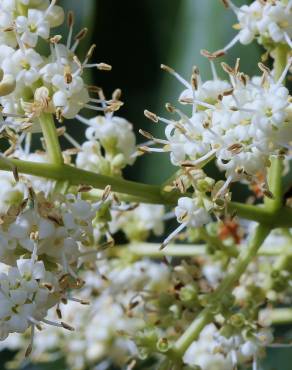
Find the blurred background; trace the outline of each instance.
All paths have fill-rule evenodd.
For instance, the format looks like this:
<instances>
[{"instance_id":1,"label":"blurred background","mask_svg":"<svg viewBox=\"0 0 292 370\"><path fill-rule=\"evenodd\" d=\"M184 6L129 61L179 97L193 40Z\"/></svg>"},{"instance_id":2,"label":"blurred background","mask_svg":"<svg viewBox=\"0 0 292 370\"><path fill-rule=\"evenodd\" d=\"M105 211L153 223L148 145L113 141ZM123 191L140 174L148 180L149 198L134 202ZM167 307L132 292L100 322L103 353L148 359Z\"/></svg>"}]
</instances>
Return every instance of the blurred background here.
<instances>
[{"instance_id":1,"label":"blurred background","mask_svg":"<svg viewBox=\"0 0 292 370\"><path fill-rule=\"evenodd\" d=\"M123 92L122 100L126 103L118 114L133 123L139 142L145 141L138 133L139 128L152 132L157 136L163 136L163 128L153 124L142 115L145 108L162 115L167 115L164 108L166 102L175 103L183 87L173 77L160 70L160 64L163 63L171 66L187 79L189 79L193 65L197 65L204 80L212 77L208 61L200 56L200 50L204 48L213 51L223 47L233 36L235 32L231 27L236 21L232 12L225 9L219 1L208 0L141 0L137 1L129 0L60 0L59 3L67 10L74 10L76 17L76 30L85 27L89 27L90 33L79 49L80 56L84 54L92 43L97 45L94 57L97 61L111 64L113 68L111 73L95 71L90 77L92 84L103 87L106 94L109 97L114 89L121 88ZM157 184L161 183L173 173L167 154L152 154L140 158L137 163L126 171L127 178ZM258 45L254 44L246 47L237 46L224 58L227 63L234 64L236 57L240 54L242 71L249 73L257 73L257 64L262 51ZM291 370L292 353L289 349L272 349L268 351L268 357L261 366L265 370ZM55 363L41 365L25 362L21 369L32 370L69 370L62 360ZM83 126L77 122L68 122L68 130L80 143L83 139ZM0 355L0 370L6 369L5 362L13 357L14 353L4 350ZM217 73L221 74L219 62ZM242 4L247 1L238 1ZM65 29L59 31L66 33Z\"/></svg>"}]
</instances>

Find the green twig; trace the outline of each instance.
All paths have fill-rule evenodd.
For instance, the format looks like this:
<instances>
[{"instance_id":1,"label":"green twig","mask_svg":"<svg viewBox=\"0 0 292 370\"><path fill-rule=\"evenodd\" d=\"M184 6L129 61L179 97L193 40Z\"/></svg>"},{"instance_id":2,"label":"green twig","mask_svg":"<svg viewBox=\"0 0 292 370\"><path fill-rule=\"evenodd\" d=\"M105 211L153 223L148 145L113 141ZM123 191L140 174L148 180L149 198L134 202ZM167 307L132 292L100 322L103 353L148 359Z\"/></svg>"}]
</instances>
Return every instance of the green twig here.
<instances>
[{"instance_id":1,"label":"green twig","mask_svg":"<svg viewBox=\"0 0 292 370\"><path fill-rule=\"evenodd\" d=\"M261 245L270 232L269 228L262 225L258 225L254 235L247 248L243 249L232 269L223 280L215 292L210 296L210 300L216 302L217 304L221 302L226 293L231 291L241 276L245 271L248 265L256 255ZM192 342L196 340L204 327L213 320L214 314L211 309L208 307L201 311L201 312L178 340L170 351L170 356L181 358Z\"/></svg>"},{"instance_id":2,"label":"green twig","mask_svg":"<svg viewBox=\"0 0 292 370\"><path fill-rule=\"evenodd\" d=\"M61 149L53 117L51 114L42 114L39 119L43 135L45 142L47 152L51 163L53 163L57 165L62 165L63 163L63 158Z\"/></svg>"}]
</instances>

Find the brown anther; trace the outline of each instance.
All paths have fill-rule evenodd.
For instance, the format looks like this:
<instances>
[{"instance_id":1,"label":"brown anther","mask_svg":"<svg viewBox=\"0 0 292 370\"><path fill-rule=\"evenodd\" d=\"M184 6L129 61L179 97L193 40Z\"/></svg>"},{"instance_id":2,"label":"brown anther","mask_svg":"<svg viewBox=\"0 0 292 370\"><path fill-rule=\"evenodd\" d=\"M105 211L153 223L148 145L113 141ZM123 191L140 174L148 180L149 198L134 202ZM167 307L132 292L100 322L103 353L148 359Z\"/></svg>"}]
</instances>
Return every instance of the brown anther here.
<instances>
[{"instance_id":1,"label":"brown anther","mask_svg":"<svg viewBox=\"0 0 292 370\"><path fill-rule=\"evenodd\" d=\"M239 80L245 85L246 85L248 80L248 76L243 73L240 73L237 75Z\"/></svg>"},{"instance_id":2,"label":"brown anther","mask_svg":"<svg viewBox=\"0 0 292 370\"><path fill-rule=\"evenodd\" d=\"M129 310L131 310L138 306L140 302L138 301L134 301L130 303L129 306Z\"/></svg>"},{"instance_id":3,"label":"brown anther","mask_svg":"<svg viewBox=\"0 0 292 370\"><path fill-rule=\"evenodd\" d=\"M111 192L111 186L109 185L107 185L104 190L101 198L103 202L104 201L107 200L107 199L109 196Z\"/></svg>"},{"instance_id":4,"label":"brown anther","mask_svg":"<svg viewBox=\"0 0 292 370\"><path fill-rule=\"evenodd\" d=\"M234 69L235 74L239 73L240 67L240 58L237 58L236 61Z\"/></svg>"},{"instance_id":5,"label":"brown anther","mask_svg":"<svg viewBox=\"0 0 292 370\"><path fill-rule=\"evenodd\" d=\"M70 66L65 66L64 69L64 79L66 84L71 84L73 80L73 76L72 75Z\"/></svg>"},{"instance_id":6,"label":"brown anther","mask_svg":"<svg viewBox=\"0 0 292 370\"><path fill-rule=\"evenodd\" d=\"M12 166L12 171L15 181L18 182L19 180L19 175L17 166L12 165L14 166Z\"/></svg>"},{"instance_id":7,"label":"brown anther","mask_svg":"<svg viewBox=\"0 0 292 370\"><path fill-rule=\"evenodd\" d=\"M222 69L227 73L233 75L234 75L234 69L226 63L224 62L222 62L221 65Z\"/></svg>"},{"instance_id":8,"label":"brown anther","mask_svg":"<svg viewBox=\"0 0 292 370\"><path fill-rule=\"evenodd\" d=\"M266 73L270 74L271 72L269 68L264 64L260 62L258 64L259 69L264 73Z\"/></svg>"},{"instance_id":9,"label":"brown anther","mask_svg":"<svg viewBox=\"0 0 292 370\"><path fill-rule=\"evenodd\" d=\"M56 35L52 37L51 37L49 41L51 44L58 44L62 38L62 36L60 35Z\"/></svg>"},{"instance_id":10,"label":"brown anther","mask_svg":"<svg viewBox=\"0 0 292 370\"><path fill-rule=\"evenodd\" d=\"M174 181L174 185L176 189L177 188L182 194L185 193L186 190L185 185L182 179L180 178L178 178L178 179Z\"/></svg>"},{"instance_id":11,"label":"brown anther","mask_svg":"<svg viewBox=\"0 0 292 370\"><path fill-rule=\"evenodd\" d=\"M112 66L108 64L104 63L99 63L98 65L97 63L97 68L102 71L110 71L112 70Z\"/></svg>"},{"instance_id":12,"label":"brown anther","mask_svg":"<svg viewBox=\"0 0 292 370\"><path fill-rule=\"evenodd\" d=\"M226 89L223 93L223 96L228 96L233 94L234 90L232 87L231 89L227 90Z\"/></svg>"},{"instance_id":13,"label":"brown anther","mask_svg":"<svg viewBox=\"0 0 292 370\"><path fill-rule=\"evenodd\" d=\"M139 129L139 133L146 138L150 140L153 140L153 135L150 133L141 129Z\"/></svg>"},{"instance_id":14,"label":"brown anther","mask_svg":"<svg viewBox=\"0 0 292 370\"><path fill-rule=\"evenodd\" d=\"M93 188L92 186L88 185L80 185L77 190L78 194L80 192L88 192L92 190Z\"/></svg>"},{"instance_id":15,"label":"brown anther","mask_svg":"<svg viewBox=\"0 0 292 370\"><path fill-rule=\"evenodd\" d=\"M152 121L156 123L159 121L158 118L158 116L154 113L151 112L147 110L144 110L144 113L145 117L146 117Z\"/></svg>"},{"instance_id":16,"label":"brown anther","mask_svg":"<svg viewBox=\"0 0 292 370\"><path fill-rule=\"evenodd\" d=\"M60 136L64 135L64 134L66 131L66 127L64 126L57 128L57 135Z\"/></svg>"},{"instance_id":17,"label":"brown anther","mask_svg":"<svg viewBox=\"0 0 292 370\"><path fill-rule=\"evenodd\" d=\"M11 32L15 30L15 27L14 26L10 26L6 28L2 31L5 32Z\"/></svg>"},{"instance_id":18,"label":"brown anther","mask_svg":"<svg viewBox=\"0 0 292 370\"><path fill-rule=\"evenodd\" d=\"M236 173L240 175L240 174L244 173L244 168L242 167L237 167L235 170Z\"/></svg>"},{"instance_id":19,"label":"brown anther","mask_svg":"<svg viewBox=\"0 0 292 370\"><path fill-rule=\"evenodd\" d=\"M233 153L233 154L237 154L241 152L243 148L242 144L240 143L235 143L231 145L226 149L229 151Z\"/></svg>"},{"instance_id":20,"label":"brown anther","mask_svg":"<svg viewBox=\"0 0 292 370\"><path fill-rule=\"evenodd\" d=\"M70 29L74 24L75 20L74 13L73 11L69 11L67 17L67 24Z\"/></svg>"},{"instance_id":21,"label":"brown anther","mask_svg":"<svg viewBox=\"0 0 292 370\"><path fill-rule=\"evenodd\" d=\"M210 121L206 120L207 121L204 121L202 125L203 127L203 128L207 129L210 128Z\"/></svg>"},{"instance_id":22,"label":"brown anther","mask_svg":"<svg viewBox=\"0 0 292 370\"><path fill-rule=\"evenodd\" d=\"M60 319L62 319L62 313L60 308L58 306L56 309L57 317Z\"/></svg>"},{"instance_id":23,"label":"brown anther","mask_svg":"<svg viewBox=\"0 0 292 370\"><path fill-rule=\"evenodd\" d=\"M29 357L32 351L32 345L30 344L27 348L25 352L25 356L26 358Z\"/></svg>"},{"instance_id":24,"label":"brown anther","mask_svg":"<svg viewBox=\"0 0 292 370\"><path fill-rule=\"evenodd\" d=\"M195 74L193 73L191 77L191 84L193 89L196 90L198 89L198 83L197 74Z\"/></svg>"},{"instance_id":25,"label":"brown anther","mask_svg":"<svg viewBox=\"0 0 292 370\"><path fill-rule=\"evenodd\" d=\"M187 98L182 98L184 99L179 99L179 102L185 104L193 104L193 99Z\"/></svg>"},{"instance_id":26,"label":"brown anther","mask_svg":"<svg viewBox=\"0 0 292 370\"><path fill-rule=\"evenodd\" d=\"M90 59L92 56L96 47L96 44L93 44L89 49L86 56L86 59Z\"/></svg>"},{"instance_id":27,"label":"brown anther","mask_svg":"<svg viewBox=\"0 0 292 370\"><path fill-rule=\"evenodd\" d=\"M226 9L230 8L229 7L229 1L227 0L221 0L221 1Z\"/></svg>"},{"instance_id":28,"label":"brown anther","mask_svg":"<svg viewBox=\"0 0 292 370\"><path fill-rule=\"evenodd\" d=\"M53 285L50 283L44 283L44 287L48 289L50 291L54 290L53 289Z\"/></svg>"},{"instance_id":29,"label":"brown anther","mask_svg":"<svg viewBox=\"0 0 292 370\"><path fill-rule=\"evenodd\" d=\"M188 161L185 161L181 163L182 168L183 167L190 168L195 168L196 167L193 163Z\"/></svg>"},{"instance_id":30,"label":"brown anther","mask_svg":"<svg viewBox=\"0 0 292 370\"><path fill-rule=\"evenodd\" d=\"M175 113L176 112L176 108L172 105L170 103L166 103L165 106L166 110L171 113Z\"/></svg>"},{"instance_id":31,"label":"brown anther","mask_svg":"<svg viewBox=\"0 0 292 370\"><path fill-rule=\"evenodd\" d=\"M75 40L78 41L82 41L80 40L84 39L88 32L88 28L83 28L83 29L79 31L77 35L75 36Z\"/></svg>"},{"instance_id":32,"label":"brown anther","mask_svg":"<svg viewBox=\"0 0 292 370\"><path fill-rule=\"evenodd\" d=\"M120 100L122 95L122 90L118 88L119 89L114 90L113 94L112 95L112 99L116 101Z\"/></svg>"},{"instance_id":33,"label":"brown anther","mask_svg":"<svg viewBox=\"0 0 292 370\"><path fill-rule=\"evenodd\" d=\"M71 331L75 331L75 329L71 326L68 324L64 322L61 322L62 327L67 330Z\"/></svg>"},{"instance_id":34,"label":"brown anther","mask_svg":"<svg viewBox=\"0 0 292 370\"><path fill-rule=\"evenodd\" d=\"M161 69L171 74L174 74L175 72L176 71L172 68L164 64L161 64Z\"/></svg>"},{"instance_id":35,"label":"brown anther","mask_svg":"<svg viewBox=\"0 0 292 370\"><path fill-rule=\"evenodd\" d=\"M220 57L225 55L225 51L223 50L218 50L212 53L207 50L204 49L200 51L201 55L209 59L209 60L213 60Z\"/></svg>"},{"instance_id":36,"label":"brown anther","mask_svg":"<svg viewBox=\"0 0 292 370\"><path fill-rule=\"evenodd\" d=\"M275 199L273 194L270 190L266 189L263 189L263 193L267 198L271 199Z\"/></svg>"},{"instance_id":37,"label":"brown anther","mask_svg":"<svg viewBox=\"0 0 292 370\"><path fill-rule=\"evenodd\" d=\"M80 69L84 68L83 67L81 62L77 56L75 54L73 57L73 61L76 63L79 68Z\"/></svg>"}]
</instances>

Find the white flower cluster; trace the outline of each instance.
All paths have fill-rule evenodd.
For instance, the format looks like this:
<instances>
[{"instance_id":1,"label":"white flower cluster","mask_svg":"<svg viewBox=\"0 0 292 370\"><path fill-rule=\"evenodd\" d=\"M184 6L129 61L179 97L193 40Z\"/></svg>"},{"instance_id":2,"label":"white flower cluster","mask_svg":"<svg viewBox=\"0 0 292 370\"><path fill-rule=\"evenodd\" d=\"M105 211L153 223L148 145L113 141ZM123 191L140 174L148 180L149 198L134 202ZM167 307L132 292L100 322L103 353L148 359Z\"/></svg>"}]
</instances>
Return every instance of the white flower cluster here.
<instances>
[{"instance_id":1,"label":"white flower cluster","mask_svg":"<svg viewBox=\"0 0 292 370\"><path fill-rule=\"evenodd\" d=\"M83 306L76 304L60 304L59 308L62 313L62 320L69 322L77 329L74 333L60 330L52 326L45 330L35 332L35 344L31 356L34 361L49 360L61 351L66 357L66 361L72 370L82 370L101 362L109 365L111 362L120 365L126 362L129 356L137 356L137 349L131 338L134 334L144 326L142 304L140 293L141 289L156 292L167 288L169 273L168 267L148 260L141 261L128 265L122 261L114 259L110 261L98 261L96 270L84 272L81 278L87 283L80 291L78 295L79 300L84 304L90 301L89 305ZM24 336L20 339L12 335L7 341L3 343L2 348L23 349L28 339ZM49 314L54 321L55 314L52 309ZM117 332L122 333L118 336ZM51 355L47 356L49 351Z\"/></svg>"},{"instance_id":2,"label":"white flower cluster","mask_svg":"<svg viewBox=\"0 0 292 370\"><path fill-rule=\"evenodd\" d=\"M287 0L255 0L249 5L243 5L240 7L235 6L230 0L225 0L225 4L230 7L236 13L239 23L234 27L240 31L227 47L222 50L226 51L238 41L245 45L251 43L255 38L259 38L259 41L265 45L277 44L281 43L288 44L291 49L292 45L292 2Z\"/></svg>"},{"instance_id":3,"label":"white flower cluster","mask_svg":"<svg viewBox=\"0 0 292 370\"><path fill-rule=\"evenodd\" d=\"M215 157L218 168L225 172L227 180L224 186L217 195L224 195L231 182L243 180L258 182L259 174L265 178L270 156L284 153L291 147L291 118L292 105L288 89L283 86L283 82L291 62L290 62L279 80L275 81L270 71L264 66L260 64L263 74L262 78L251 78L239 71L239 64L232 68L224 63L222 65L225 71L229 74L230 82L218 80L215 71L213 80L202 83L196 69L193 75L193 86L184 80L168 67L163 67L177 77L188 87L181 95L179 99L182 104L192 104L194 110L190 118L174 107L167 106L171 112L176 112L180 117L179 121L166 120L146 111L145 115L154 120L160 120L167 125L165 131L167 140L163 140L164 149L148 148L149 151L170 151L172 163L183 168L199 168Z\"/></svg>"},{"instance_id":4,"label":"white flower cluster","mask_svg":"<svg viewBox=\"0 0 292 370\"><path fill-rule=\"evenodd\" d=\"M55 325L66 328L66 324L58 323L51 323L46 320L47 311L67 297L69 286L77 287L82 283L76 272L81 254L81 250L93 245L93 227L92 222L101 203L91 204L71 194L52 200L44 197L42 193L34 194L28 189L24 192L18 190L16 185L5 193L15 202L1 215L0 238L1 242L0 253L0 261L7 266L7 273L3 273L1 277L1 301L0 324L1 338L5 339L10 332L23 332L30 326L34 332L34 328L42 323ZM25 199L25 193L30 195Z\"/></svg>"},{"instance_id":5,"label":"white flower cluster","mask_svg":"<svg viewBox=\"0 0 292 370\"><path fill-rule=\"evenodd\" d=\"M218 330L214 324L209 324L202 331L198 340L191 345L184 356L184 362L187 364L200 366L200 369L205 370L232 370L239 363L243 363L260 355L265 345L269 344L273 339L272 335L268 329L261 329L252 339L246 340L240 335L233 335L228 338L220 334Z\"/></svg>"},{"instance_id":6,"label":"white flower cluster","mask_svg":"<svg viewBox=\"0 0 292 370\"><path fill-rule=\"evenodd\" d=\"M6 0L0 3L1 16L0 23L0 103L3 107L2 112L2 127L11 127L18 130L37 122L38 117L44 113L55 113L59 121L64 118L72 119L84 108L96 110L105 110L105 108L95 106L95 102L100 103L99 99L90 98L88 88L83 79L82 74L85 69L95 67L102 70L109 70L110 66L103 64L88 64L94 50L94 46L91 47L84 61L82 63L75 54L77 48L81 40L85 37L87 30L83 29L73 38L74 17L70 12L68 16L68 24L69 28L67 42L63 44L60 36L51 36L51 29L63 23L64 19L64 10L59 6L55 5L56 1L42 0L38 1ZM37 50L42 39L51 47L49 56L41 55ZM34 124L34 131L39 129ZM26 116L26 121L22 120Z\"/></svg>"},{"instance_id":7,"label":"white flower cluster","mask_svg":"<svg viewBox=\"0 0 292 370\"><path fill-rule=\"evenodd\" d=\"M88 120L79 116L79 118L82 122L89 126L86 130L86 140L79 149L76 159L76 163L77 167L90 171L106 175L120 175L120 171L127 165L131 165L134 163L136 156L136 140L132 126L128 121L120 117L114 116L110 113L105 113L105 116L98 116ZM106 155L102 155L102 148L104 149Z\"/></svg>"}]
</instances>

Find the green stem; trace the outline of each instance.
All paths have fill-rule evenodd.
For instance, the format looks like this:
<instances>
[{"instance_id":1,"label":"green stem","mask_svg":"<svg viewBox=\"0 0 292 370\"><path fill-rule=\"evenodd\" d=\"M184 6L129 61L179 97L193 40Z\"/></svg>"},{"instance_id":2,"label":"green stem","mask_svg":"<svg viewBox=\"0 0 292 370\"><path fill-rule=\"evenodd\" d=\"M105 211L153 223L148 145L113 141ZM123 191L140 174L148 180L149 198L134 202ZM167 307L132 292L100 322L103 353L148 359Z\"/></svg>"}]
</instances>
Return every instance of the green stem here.
<instances>
[{"instance_id":1,"label":"green stem","mask_svg":"<svg viewBox=\"0 0 292 370\"><path fill-rule=\"evenodd\" d=\"M104 189L107 185L111 186L113 191L119 193L128 195L127 200L136 202L141 201L146 203L161 204L175 206L180 195L175 192L171 194L166 194L160 190L160 186L137 183L119 178L115 178L98 174L91 172L82 170L72 166L64 165L32 162L13 159L9 159L9 163L0 158L0 170L12 171L13 166L16 167L19 173L27 174L64 182L68 181L70 185L89 185L98 189ZM243 218L261 223L266 224L273 228L278 227L292 227L292 209L288 207L283 207L275 213L268 211L263 208L234 202L229 202L228 207L229 211L236 212L237 215Z\"/></svg>"},{"instance_id":2,"label":"green stem","mask_svg":"<svg viewBox=\"0 0 292 370\"><path fill-rule=\"evenodd\" d=\"M243 249L229 274L225 277L217 289L210 297L213 301L220 302L226 293L231 291L241 276L245 271L248 265L256 255L261 245L271 230L266 226L258 225L253 237L250 242L248 247ZM192 342L196 340L204 327L213 320L215 314L212 311L208 306L197 316L193 322L187 329L181 337L179 338L170 352L170 356L178 357L182 357L185 352Z\"/></svg>"},{"instance_id":3,"label":"green stem","mask_svg":"<svg viewBox=\"0 0 292 370\"><path fill-rule=\"evenodd\" d=\"M134 244L130 244L126 247L129 252L135 255L140 256L145 256L155 258L161 258L165 256L182 257L189 257L202 255L206 255L207 249L205 245L201 244L197 245L177 244L170 244L164 249L160 251L161 244L151 243L139 243L135 242Z\"/></svg>"},{"instance_id":4,"label":"green stem","mask_svg":"<svg viewBox=\"0 0 292 370\"><path fill-rule=\"evenodd\" d=\"M228 208L228 212L232 214L233 213L244 218L248 220L256 220L261 223L265 223L267 219L268 213L263 207L246 204L235 202L229 202L227 208Z\"/></svg>"},{"instance_id":5,"label":"green stem","mask_svg":"<svg viewBox=\"0 0 292 370\"><path fill-rule=\"evenodd\" d=\"M62 165L63 163L63 158L61 149L53 117L51 114L42 114L39 119L43 135L45 142L46 148L49 158L51 162L57 165Z\"/></svg>"},{"instance_id":6,"label":"green stem","mask_svg":"<svg viewBox=\"0 0 292 370\"><path fill-rule=\"evenodd\" d=\"M291 324L292 322L292 309L290 308L276 308L274 309L266 309L262 310L260 316L264 316L272 325L284 325Z\"/></svg>"},{"instance_id":7,"label":"green stem","mask_svg":"<svg viewBox=\"0 0 292 370\"><path fill-rule=\"evenodd\" d=\"M276 157L272 157L271 160L271 167L269 168L268 177L269 190L271 191L273 195L273 199L267 198L266 196L265 201L265 205L266 209L271 211L275 211L279 210L282 206L283 192L282 179L283 181L283 160L280 158Z\"/></svg>"},{"instance_id":8,"label":"green stem","mask_svg":"<svg viewBox=\"0 0 292 370\"><path fill-rule=\"evenodd\" d=\"M161 243L134 242L133 244L130 244L125 247L128 252L133 254L137 256L141 256L155 258L162 258L166 256L179 257L188 257L203 256L208 254L207 247L206 245L202 244L195 245L191 244L168 244L166 248L160 251ZM258 254L262 256L280 256L284 253L287 253L287 249L292 247L290 244L286 244L277 246L272 245L268 246L263 246L259 249ZM120 249L122 252L122 245Z\"/></svg>"}]
</instances>

